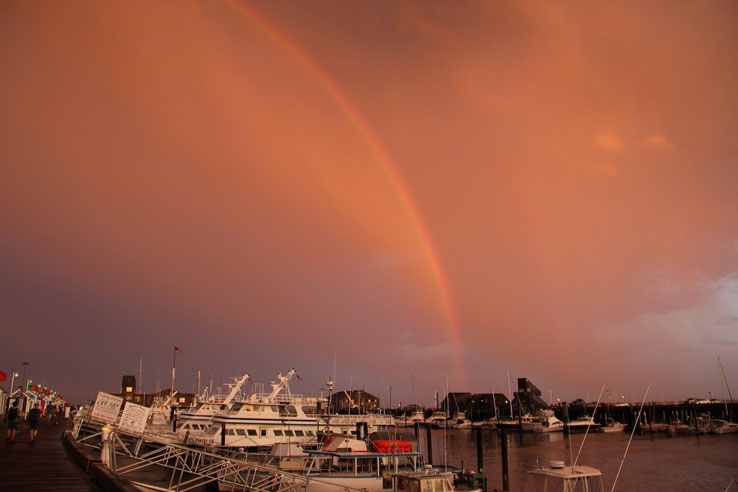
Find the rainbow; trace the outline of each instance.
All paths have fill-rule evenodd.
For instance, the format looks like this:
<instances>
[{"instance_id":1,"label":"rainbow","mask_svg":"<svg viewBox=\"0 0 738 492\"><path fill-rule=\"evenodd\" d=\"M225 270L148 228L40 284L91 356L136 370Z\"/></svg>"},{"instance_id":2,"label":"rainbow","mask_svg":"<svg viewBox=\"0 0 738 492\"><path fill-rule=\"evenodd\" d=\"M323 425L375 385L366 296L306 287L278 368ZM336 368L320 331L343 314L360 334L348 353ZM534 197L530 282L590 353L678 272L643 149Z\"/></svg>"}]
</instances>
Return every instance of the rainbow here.
<instances>
[{"instance_id":1,"label":"rainbow","mask_svg":"<svg viewBox=\"0 0 738 492\"><path fill-rule=\"evenodd\" d=\"M459 385L468 386L467 374L462 353L461 333L454 309L449 287L437 253L430 238L430 235L408 190L392 161L358 111L348 100L337 86L310 57L263 17L251 8L235 0L225 1L243 18L269 40L291 57L326 93L334 102L362 139L399 198L405 213L409 218L422 250L424 258L430 270L440 301L452 342L457 366Z\"/></svg>"}]
</instances>

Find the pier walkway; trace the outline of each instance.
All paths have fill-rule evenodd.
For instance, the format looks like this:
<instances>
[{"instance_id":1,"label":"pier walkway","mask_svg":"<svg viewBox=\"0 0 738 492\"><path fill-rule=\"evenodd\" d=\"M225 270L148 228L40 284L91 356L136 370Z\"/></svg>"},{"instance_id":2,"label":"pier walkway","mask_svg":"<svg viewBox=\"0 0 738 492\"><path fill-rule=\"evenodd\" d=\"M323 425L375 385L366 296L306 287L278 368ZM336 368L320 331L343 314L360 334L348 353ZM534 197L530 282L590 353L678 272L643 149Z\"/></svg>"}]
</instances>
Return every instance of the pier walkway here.
<instances>
[{"instance_id":1,"label":"pier walkway","mask_svg":"<svg viewBox=\"0 0 738 492\"><path fill-rule=\"evenodd\" d=\"M31 445L27 421L21 421L14 442L6 441L7 422L1 425L0 444L0 490L11 491L100 492L100 490L68 455L62 444L62 434L70 425L69 419L62 419L57 425L40 423L38 435L35 445Z\"/></svg>"}]
</instances>

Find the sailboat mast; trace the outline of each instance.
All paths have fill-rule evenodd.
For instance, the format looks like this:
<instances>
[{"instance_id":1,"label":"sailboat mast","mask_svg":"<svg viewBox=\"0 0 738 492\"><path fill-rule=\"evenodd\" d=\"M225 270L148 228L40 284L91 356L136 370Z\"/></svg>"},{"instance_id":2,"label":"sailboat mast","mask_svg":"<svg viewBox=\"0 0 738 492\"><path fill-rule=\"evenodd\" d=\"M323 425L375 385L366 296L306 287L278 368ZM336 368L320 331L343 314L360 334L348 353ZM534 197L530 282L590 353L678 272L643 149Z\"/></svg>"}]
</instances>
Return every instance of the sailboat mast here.
<instances>
[{"instance_id":1,"label":"sailboat mast","mask_svg":"<svg viewBox=\"0 0 738 492\"><path fill-rule=\"evenodd\" d=\"M725 391L727 388L728 395L732 403L733 398L726 380L724 371L719 355L717 358L721 376L721 386L723 393L723 398L725 406L726 416L729 416L727 401L725 397Z\"/></svg>"},{"instance_id":2,"label":"sailboat mast","mask_svg":"<svg viewBox=\"0 0 738 492\"><path fill-rule=\"evenodd\" d=\"M510 376L509 367L506 367L507 377L508 388L509 400L510 416L513 417L512 395L510 380Z\"/></svg>"}]
</instances>

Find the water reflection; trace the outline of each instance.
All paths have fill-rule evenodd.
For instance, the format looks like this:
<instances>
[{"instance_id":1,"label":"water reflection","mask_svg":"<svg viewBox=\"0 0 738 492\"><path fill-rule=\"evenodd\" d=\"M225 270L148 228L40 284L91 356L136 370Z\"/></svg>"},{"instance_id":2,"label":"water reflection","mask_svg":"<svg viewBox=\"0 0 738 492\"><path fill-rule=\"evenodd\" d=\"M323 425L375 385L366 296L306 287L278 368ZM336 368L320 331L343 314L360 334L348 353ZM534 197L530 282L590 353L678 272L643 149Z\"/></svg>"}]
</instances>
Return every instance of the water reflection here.
<instances>
[{"instance_id":1,"label":"water reflection","mask_svg":"<svg viewBox=\"0 0 738 492\"><path fill-rule=\"evenodd\" d=\"M682 436L669 437L665 434L646 434L634 438L616 490L630 491L665 491L724 490L738 470L738 434ZM555 460L573 461L581 447L579 462L602 470L605 487L609 491L626 447L629 433L589 434L583 447L583 433L575 435L509 432L507 436L509 459L510 487L513 492L522 490L527 471ZM433 463L437 465L462 466L477 469L477 433L475 429L443 430L434 429L432 433ZM501 489L501 450L500 433L486 429L481 432L483 456L483 468L489 479L489 490ZM421 450L427 457L427 436L423 428L419 440Z\"/></svg>"}]
</instances>

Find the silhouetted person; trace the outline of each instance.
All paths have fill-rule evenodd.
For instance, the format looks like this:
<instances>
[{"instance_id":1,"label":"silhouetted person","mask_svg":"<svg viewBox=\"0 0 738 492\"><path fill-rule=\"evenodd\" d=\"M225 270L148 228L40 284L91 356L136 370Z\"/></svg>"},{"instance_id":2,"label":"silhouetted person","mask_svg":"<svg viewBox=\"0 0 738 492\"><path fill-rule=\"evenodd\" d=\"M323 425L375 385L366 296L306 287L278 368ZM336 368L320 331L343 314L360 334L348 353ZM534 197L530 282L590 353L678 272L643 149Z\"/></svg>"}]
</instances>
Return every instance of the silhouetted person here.
<instances>
[{"instance_id":1,"label":"silhouetted person","mask_svg":"<svg viewBox=\"0 0 738 492\"><path fill-rule=\"evenodd\" d=\"M29 428L30 430L31 444L35 446L35 442L38 431L38 427L41 416L40 403L36 402L33 408L29 411L28 416Z\"/></svg>"},{"instance_id":2,"label":"silhouetted person","mask_svg":"<svg viewBox=\"0 0 738 492\"><path fill-rule=\"evenodd\" d=\"M16 400L8 411L7 416L8 423L6 440L10 441L14 441L15 436L20 413L18 406L18 401Z\"/></svg>"}]
</instances>

